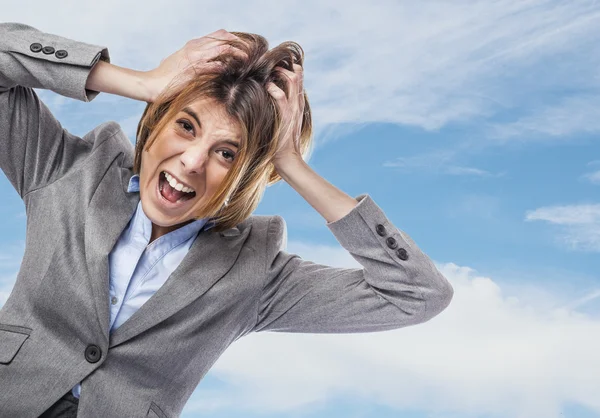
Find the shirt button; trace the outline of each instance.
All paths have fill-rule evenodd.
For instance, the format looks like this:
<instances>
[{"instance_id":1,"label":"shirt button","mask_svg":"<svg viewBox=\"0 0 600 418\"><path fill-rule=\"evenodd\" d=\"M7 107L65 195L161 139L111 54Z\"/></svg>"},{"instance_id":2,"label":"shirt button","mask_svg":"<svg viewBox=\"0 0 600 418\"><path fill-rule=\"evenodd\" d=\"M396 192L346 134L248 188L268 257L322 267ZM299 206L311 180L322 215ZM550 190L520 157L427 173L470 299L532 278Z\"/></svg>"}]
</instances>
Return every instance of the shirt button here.
<instances>
[{"instance_id":1,"label":"shirt button","mask_svg":"<svg viewBox=\"0 0 600 418\"><path fill-rule=\"evenodd\" d=\"M114 297L114 295L111 299L111 302L114 306L118 301L117 297Z\"/></svg>"}]
</instances>

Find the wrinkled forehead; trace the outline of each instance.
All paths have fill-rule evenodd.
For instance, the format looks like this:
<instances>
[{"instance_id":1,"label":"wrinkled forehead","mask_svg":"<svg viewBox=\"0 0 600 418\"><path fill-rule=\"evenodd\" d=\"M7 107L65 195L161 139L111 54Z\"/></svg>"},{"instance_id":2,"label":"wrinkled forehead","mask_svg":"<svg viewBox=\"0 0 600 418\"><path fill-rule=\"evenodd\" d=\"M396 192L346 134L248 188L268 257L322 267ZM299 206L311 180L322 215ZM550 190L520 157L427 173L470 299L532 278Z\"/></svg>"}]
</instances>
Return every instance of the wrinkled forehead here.
<instances>
[{"instance_id":1,"label":"wrinkled forehead","mask_svg":"<svg viewBox=\"0 0 600 418\"><path fill-rule=\"evenodd\" d=\"M227 131L238 140L241 136L241 127L239 121L228 113L224 104L213 98L208 98L204 97L192 101L182 106L178 110L178 114L185 114L192 118L201 128L216 129L223 131Z\"/></svg>"}]
</instances>

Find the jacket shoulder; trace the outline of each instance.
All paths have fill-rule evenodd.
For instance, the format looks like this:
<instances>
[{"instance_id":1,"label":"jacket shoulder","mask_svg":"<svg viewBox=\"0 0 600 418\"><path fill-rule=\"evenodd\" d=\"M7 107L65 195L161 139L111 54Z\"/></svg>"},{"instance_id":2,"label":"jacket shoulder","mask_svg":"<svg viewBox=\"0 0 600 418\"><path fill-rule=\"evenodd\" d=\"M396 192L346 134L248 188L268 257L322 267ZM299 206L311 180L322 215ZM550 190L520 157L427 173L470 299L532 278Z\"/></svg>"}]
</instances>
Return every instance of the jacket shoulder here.
<instances>
[{"instance_id":1,"label":"jacket shoulder","mask_svg":"<svg viewBox=\"0 0 600 418\"><path fill-rule=\"evenodd\" d=\"M115 139L113 146L128 149L133 148L133 145L129 140L120 125L120 124L114 121L107 121L97 126L82 137L86 141L96 147L100 146L106 141L113 138Z\"/></svg>"},{"instance_id":2,"label":"jacket shoulder","mask_svg":"<svg viewBox=\"0 0 600 418\"><path fill-rule=\"evenodd\" d=\"M92 145L92 153L96 148L103 147L101 152L102 160L113 160L111 159L121 153L125 156L122 165L125 167L133 167L135 149L134 145L128 138L118 122L112 121L108 121L97 126L82 137L82 139Z\"/></svg>"},{"instance_id":3,"label":"jacket shoulder","mask_svg":"<svg viewBox=\"0 0 600 418\"><path fill-rule=\"evenodd\" d=\"M283 217L279 215L251 215L253 225L264 235L265 244L267 248L267 254L269 254L273 251L277 251L280 249L285 249L287 245L287 228L286 223Z\"/></svg>"}]
</instances>

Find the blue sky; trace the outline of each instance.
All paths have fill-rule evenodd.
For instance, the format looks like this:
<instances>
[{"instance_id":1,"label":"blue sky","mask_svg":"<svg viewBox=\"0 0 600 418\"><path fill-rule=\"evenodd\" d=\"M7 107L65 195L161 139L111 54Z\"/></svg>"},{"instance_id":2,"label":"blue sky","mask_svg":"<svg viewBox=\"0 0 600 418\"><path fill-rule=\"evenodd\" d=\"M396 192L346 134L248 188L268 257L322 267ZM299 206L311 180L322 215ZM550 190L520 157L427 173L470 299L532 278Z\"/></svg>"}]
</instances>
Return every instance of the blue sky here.
<instances>
[{"instance_id":1,"label":"blue sky","mask_svg":"<svg viewBox=\"0 0 600 418\"><path fill-rule=\"evenodd\" d=\"M447 418L600 417L600 275L600 141L600 5L593 1L470 1L432 2L382 1L367 8L363 2L237 2L226 10L216 2L175 1L122 4L114 0L72 3L71 7L30 0L8 5L2 20L23 22L44 31L108 47L115 65L148 71L190 39L221 28L263 34L273 47L284 40L297 40L306 51L305 85L313 112L316 148L309 162L316 172L353 197L367 192L398 228L408 233L451 282L456 294L449 308L425 324L382 333L348 335L252 334L234 343L216 363L189 400L181 417L358 417ZM324 219L283 181L268 189L255 214L281 214L288 224L288 251L322 264L359 267L326 227ZM119 122L132 141L144 104L102 93L91 103L81 103L38 89L40 96L68 130L80 136L109 119ZM0 209L0 307L11 292L24 251L26 224L23 204L4 176L0 176L0 190L5 196Z\"/></svg>"}]
</instances>

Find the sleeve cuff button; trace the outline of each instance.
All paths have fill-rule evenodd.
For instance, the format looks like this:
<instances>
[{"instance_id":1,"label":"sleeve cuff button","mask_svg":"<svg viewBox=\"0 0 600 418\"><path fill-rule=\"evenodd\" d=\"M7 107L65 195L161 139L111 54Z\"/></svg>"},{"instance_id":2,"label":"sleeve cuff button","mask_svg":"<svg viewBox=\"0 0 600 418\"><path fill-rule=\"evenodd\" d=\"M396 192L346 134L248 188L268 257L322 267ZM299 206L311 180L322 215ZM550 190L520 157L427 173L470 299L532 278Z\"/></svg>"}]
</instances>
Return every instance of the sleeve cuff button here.
<instances>
[{"instance_id":1,"label":"sleeve cuff button","mask_svg":"<svg viewBox=\"0 0 600 418\"><path fill-rule=\"evenodd\" d=\"M54 48L50 46L45 46L47 47L43 47L42 51L43 53L49 55L47 54L52 54L56 51L55 50Z\"/></svg>"},{"instance_id":2,"label":"sleeve cuff button","mask_svg":"<svg viewBox=\"0 0 600 418\"><path fill-rule=\"evenodd\" d=\"M31 51L36 53L41 51L42 49L42 45L39 43L33 43L30 45L30 49Z\"/></svg>"},{"instance_id":3,"label":"sleeve cuff button","mask_svg":"<svg viewBox=\"0 0 600 418\"><path fill-rule=\"evenodd\" d=\"M385 236L387 232L385 226L381 224L377 224L376 229L377 233L381 236Z\"/></svg>"},{"instance_id":4,"label":"sleeve cuff button","mask_svg":"<svg viewBox=\"0 0 600 418\"><path fill-rule=\"evenodd\" d=\"M404 260L404 261L408 259L408 255L407 251L403 248L399 248L396 252L396 253L400 259Z\"/></svg>"},{"instance_id":5,"label":"sleeve cuff button","mask_svg":"<svg viewBox=\"0 0 600 418\"><path fill-rule=\"evenodd\" d=\"M66 50L58 50L55 55L57 59L62 59L68 56L68 54Z\"/></svg>"}]
</instances>

